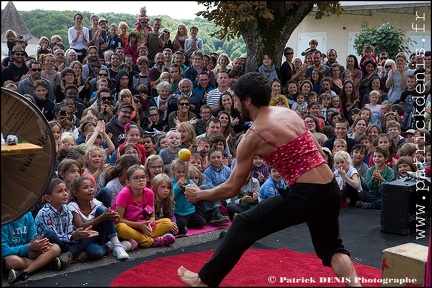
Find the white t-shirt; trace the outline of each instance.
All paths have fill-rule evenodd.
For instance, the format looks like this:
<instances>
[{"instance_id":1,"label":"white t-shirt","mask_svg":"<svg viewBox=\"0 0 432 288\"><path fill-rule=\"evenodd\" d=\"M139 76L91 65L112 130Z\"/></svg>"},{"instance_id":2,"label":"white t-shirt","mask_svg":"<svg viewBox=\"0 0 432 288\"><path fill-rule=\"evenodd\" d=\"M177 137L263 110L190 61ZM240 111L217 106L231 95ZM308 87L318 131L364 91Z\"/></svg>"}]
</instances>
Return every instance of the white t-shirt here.
<instances>
[{"instance_id":1,"label":"white t-shirt","mask_svg":"<svg viewBox=\"0 0 432 288\"><path fill-rule=\"evenodd\" d=\"M362 190L362 188L359 174L357 170L353 167L351 166L347 172L347 177L351 179L352 179L353 175L357 174L359 179L359 186L357 190L359 192L363 191ZM338 170L335 170L334 173L335 177L340 189L343 190L346 184L346 182L343 178L339 173Z\"/></svg>"},{"instance_id":2,"label":"white t-shirt","mask_svg":"<svg viewBox=\"0 0 432 288\"><path fill-rule=\"evenodd\" d=\"M80 215L84 222L87 222L92 220L95 219L96 210L99 206L103 206L102 202L94 198L94 199L90 201L91 211L89 215L87 216L83 214L82 213L77 203L76 202L72 202L68 203L68 206L71 211L74 212L78 213Z\"/></svg>"}]
</instances>

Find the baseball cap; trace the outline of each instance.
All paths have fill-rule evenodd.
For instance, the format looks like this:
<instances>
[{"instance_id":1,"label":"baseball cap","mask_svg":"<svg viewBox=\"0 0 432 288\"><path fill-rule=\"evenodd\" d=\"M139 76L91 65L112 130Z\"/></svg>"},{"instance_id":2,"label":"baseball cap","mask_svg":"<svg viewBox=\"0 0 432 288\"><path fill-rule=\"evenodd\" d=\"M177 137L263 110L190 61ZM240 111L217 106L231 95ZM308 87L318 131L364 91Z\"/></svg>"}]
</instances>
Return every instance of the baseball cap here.
<instances>
[{"instance_id":1,"label":"baseball cap","mask_svg":"<svg viewBox=\"0 0 432 288\"><path fill-rule=\"evenodd\" d=\"M415 130L413 129L409 129L406 131L401 133L401 136L405 137L409 134L414 134L415 132Z\"/></svg>"},{"instance_id":2,"label":"baseball cap","mask_svg":"<svg viewBox=\"0 0 432 288\"><path fill-rule=\"evenodd\" d=\"M129 108L133 110L133 111L135 110L132 104L128 102L124 102L120 104L119 109L119 110L125 108Z\"/></svg>"}]
</instances>

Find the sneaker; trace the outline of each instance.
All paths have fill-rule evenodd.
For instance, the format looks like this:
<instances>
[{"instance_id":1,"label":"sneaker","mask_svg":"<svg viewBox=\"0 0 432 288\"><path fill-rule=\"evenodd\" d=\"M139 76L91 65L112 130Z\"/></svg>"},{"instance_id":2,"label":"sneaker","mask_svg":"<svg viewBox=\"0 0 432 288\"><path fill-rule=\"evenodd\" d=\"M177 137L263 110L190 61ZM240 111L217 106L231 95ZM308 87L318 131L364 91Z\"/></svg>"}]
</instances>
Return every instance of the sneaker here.
<instances>
[{"instance_id":1,"label":"sneaker","mask_svg":"<svg viewBox=\"0 0 432 288\"><path fill-rule=\"evenodd\" d=\"M61 266L61 262L59 257L57 257L51 261L48 266L48 267L50 270L54 270L55 271L60 270Z\"/></svg>"},{"instance_id":2,"label":"sneaker","mask_svg":"<svg viewBox=\"0 0 432 288\"><path fill-rule=\"evenodd\" d=\"M131 239L127 240L121 241L121 243L126 251L133 251L138 248L138 243L137 241L133 239Z\"/></svg>"},{"instance_id":3,"label":"sneaker","mask_svg":"<svg viewBox=\"0 0 432 288\"><path fill-rule=\"evenodd\" d=\"M127 252L125 250L123 246L124 245L118 244L120 245L114 245L113 250L113 255L117 257L118 260L123 260L129 258L129 256Z\"/></svg>"},{"instance_id":4,"label":"sneaker","mask_svg":"<svg viewBox=\"0 0 432 288\"><path fill-rule=\"evenodd\" d=\"M83 261L87 260L88 256L86 252L83 251L81 252L76 256L75 256L73 260L79 262L85 262Z\"/></svg>"},{"instance_id":5,"label":"sneaker","mask_svg":"<svg viewBox=\"0 0 432 288\"><path fill-rule=\"evenodd\" d=\"M162 237L158 237L154 238L154 242L152 246L155 247L167 247L174 243L175 241L175 237L171 234L166 234L166 235Z\"/></svg>"},{"instance_id":6,"label":"sneaker","mask_svg":"<svg viewBox=\"0 0 432 288\"><path fill-rule=\"evenodd\" d=\"M371 203L369 203L361 201L357 201L355 205L356 208L369 209L373 208L371 207Z\"/></svg>"},{"instance_id":7,"label":"sneaker","mask_svg":"<svg viewBox=\"0 0 432 288\"><path fill-rule=\"evenodd\" d=\"M108 254L110 254L113 250L113 245L111 241L108 241L106 244L106 246L108 250Z\"/></svg>"},{"instance_id":8,"label":"sneaker","mask_svg":"<svg viewBox=\"0 0 432 288\"><path fill-rule=\"evenodd\" d=\"M26 280L30 277L29 276L28 272L24 272L23 270L18 270L12 269L9 271L8 278L8 283L11 284L15 282L15 281L22 280Z\"/></svg>"},{"instance_id":9,"label":"sneaker","mask_svg":"<svg viewBox=\"0 0 432 288\"><path fill-rule=\"evenodd\" d=\"M220 212L216 212L218 213L213 213L213 215L209 223L217 225L227 223L230 221L229 217L227 216L222 215Z\"/></svg>"},{"instance_id":10,"label":"sneaker","mask_svg":"<svg viewBox=\"0 0 432 288\"><path fill-rule=\"evenodd\" d=\"M61 253L58 257L61 263L61 267L60 270L63 270L67 268L70 264L72 260L72 254L68 253Z\"/></svg>"}]
</instances>

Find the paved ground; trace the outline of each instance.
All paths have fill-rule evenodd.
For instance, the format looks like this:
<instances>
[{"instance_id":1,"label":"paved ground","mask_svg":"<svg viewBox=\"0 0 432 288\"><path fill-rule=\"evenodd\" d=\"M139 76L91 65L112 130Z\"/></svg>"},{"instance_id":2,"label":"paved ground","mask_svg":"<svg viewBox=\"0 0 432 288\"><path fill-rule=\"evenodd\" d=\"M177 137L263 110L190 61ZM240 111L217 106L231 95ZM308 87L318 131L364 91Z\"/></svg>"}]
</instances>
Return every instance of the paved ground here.
<instances>
[{"instance_id":1,"label":"paved ground","mask_svg":"<svg viewBox=\"0 0 432 288\"><path fill-rule=\"evenodd\" d=\"M228 229L225 228L202 234L193 235L189 237L185 237L177 238L175 243L169 247L157 248L138 249L129 253L130 258L123 262L132 262L135 260L151 256L159 253L163 253L185 247L192 246L202 243L215 240L219 237L221 231L225 231ZM114 256L110 255L102 259L80 263L72 263L67 270L61 271L42 270L32 274L27 282L18 282L13 284L13 286L18 285L28 286L25 284L32 281L45 279L62 275L66 275L75 272L89 270L100 267L119 264L117 259ZM9 286L6 279L7 275L2 272L2 287ZM58 283L60 286L67 287L67 284ZM46 285L40 285L40 287L46 287Z\"/></svg>"},{"instance_id":2,"label":"paved ground","mask_svg":"<svg viewBox=\"0 0 432 288\"><path fill-rule=\"evenodd\" d=\"M55 272L46 270L34 273L26 282L18 282L11 286L20 287L52 287L56 286L69 287L81 287L85 286L96 287L108 287L115 277L123 272L140 264L144 261L150 261L159 257L169 256L199 251L207 251L217 248L219 235L228 228L226 228L210 232L177 239L171 247L139 249L130 253L130 259L121 262L111 255L105 258L81 263L74 263L67 270ZM430 231L430 226L422 228L427 232L422 237L417 231L407 236L380 232L380 211L357 209L341 209L340 218L340 232L346 248L350 251L352 260L359 263L381 269L382 251L387 248L407 243L416 243L427 247ZM268 236L256 242L252 247L256 249L274 249L285 248L304 253L314 253L309 232L305 224L300 224L283 230ZM2 277L2 286L8 286L6 279Z\"/></svg>"}]
</instances>

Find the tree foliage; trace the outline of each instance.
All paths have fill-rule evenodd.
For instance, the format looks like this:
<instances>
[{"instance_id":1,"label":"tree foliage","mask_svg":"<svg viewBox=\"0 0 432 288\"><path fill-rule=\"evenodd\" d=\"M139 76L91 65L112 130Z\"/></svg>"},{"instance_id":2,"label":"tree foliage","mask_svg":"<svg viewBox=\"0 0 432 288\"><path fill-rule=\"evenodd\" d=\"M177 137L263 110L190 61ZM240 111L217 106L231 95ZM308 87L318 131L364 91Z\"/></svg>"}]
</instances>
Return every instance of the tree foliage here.
<instances>
[{"instance_id":1,"label":"tree foliage","mask_svg":"<svg viewBox=\"0 0 432 288\"><path fill-rule=\"evenodd\" d=\"M365 44L371 44L374 48L375 54L377 55L382 52L387 52L392 60L399 52L408 52L409 47L408 47L410 40L405 40L405 35L403 31L392 24L388 23L384 23L376 27L365 28L359 33L355 35L354 43L354 47L358 55L363 55L363 48Z\"/></svg>"},{"instance_id":2,"label":"tree foliage","mask_svg":"<svg viewBox=\"0 0 432 288\"><path fill-rule=\"evenodd\" d=\"M269 54L272 58L275 65L278 66L285 46L292 33L295 29L312 10L316 7L315 18L320 20L324 14L332 13L338 15L343 11L339 1L239 1L196 1L205 7L207 11L200 11L196 14L214 22L219 29L210 36L218 36L223 40L229 41L230 39L242 37L245 41L248 55L246 71L256 70L262 61L262 57L264 53Z\"/></svg>"}]
</instances>

